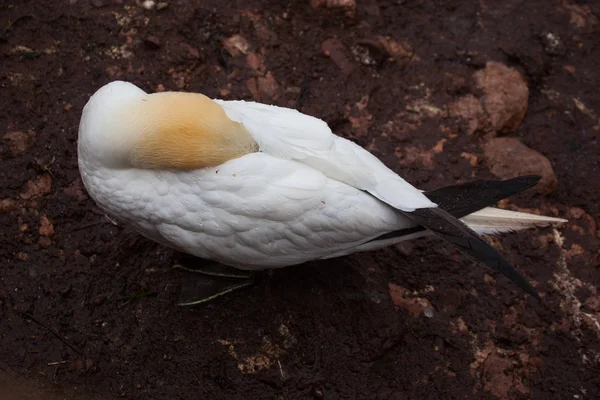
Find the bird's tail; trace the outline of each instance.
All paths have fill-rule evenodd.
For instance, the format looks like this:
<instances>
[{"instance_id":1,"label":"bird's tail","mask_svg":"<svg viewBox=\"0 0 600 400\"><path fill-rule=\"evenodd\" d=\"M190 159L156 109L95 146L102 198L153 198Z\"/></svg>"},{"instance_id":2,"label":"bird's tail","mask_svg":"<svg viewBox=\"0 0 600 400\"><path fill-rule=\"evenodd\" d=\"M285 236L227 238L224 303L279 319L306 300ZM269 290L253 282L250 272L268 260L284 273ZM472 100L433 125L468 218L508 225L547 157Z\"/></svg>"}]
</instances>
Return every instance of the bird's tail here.
<instances>
[{"instance_id":1,"label":"bird's tail","mask_svg":"<svg viewBox=\"0 0 600 400\"><path fill-rule=\"evenodd\" d=\"M568 222L564 219L544 216L528 213L512 211L490 207L471 213L461 219L467 226L479 234L496 234L521 230L531 228L552 226Z\"/></svg>"},{"instance_id":2,"label":"bird's tail","mask_svg":"<svg viewBox=\"0 0 600 400\"><path fill-rule=\"evenodd\" d=\"M534 185L539 181L540 176L525 176L502 181L478 181L445 187L423 193L432 201L437 203L437 207L416 209L410 212L398 210L419 226L417 226L387 233L376 238L362 247L371 247L376 244L389 244L420 236L426 233L433 233L473 260L482 262L489 267L502 273L531 295L539 299L539 295L529 281L496 250L479 235L483 234L498 233L565 222L561 219L491 208L497 201Z\"/></svg>"}]
</instances>

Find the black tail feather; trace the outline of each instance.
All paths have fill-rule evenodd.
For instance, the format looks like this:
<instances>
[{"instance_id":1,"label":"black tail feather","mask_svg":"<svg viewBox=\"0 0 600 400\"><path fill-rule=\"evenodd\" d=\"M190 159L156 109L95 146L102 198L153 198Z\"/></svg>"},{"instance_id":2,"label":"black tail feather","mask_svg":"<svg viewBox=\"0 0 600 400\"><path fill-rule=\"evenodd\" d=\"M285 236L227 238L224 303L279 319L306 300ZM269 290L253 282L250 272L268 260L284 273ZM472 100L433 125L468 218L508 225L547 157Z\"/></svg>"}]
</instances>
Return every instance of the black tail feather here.
<instances>
[{"instance_id":1,"label":"black tail feather","mask_svg":"<svg viewBox=\"0 0 600 400\"><path fill-rule=\"evenodd\" d=\"M475 232L446 211L438 207L435 208L428 208L418 209L412 212L402 212L407 216L420 225L425 227L449 243L458 250L472 259L477 260L482 262L491 268L502 273L525 291L540 301L540 298L535 289L524 276L490 245Z\"/></svg>"},{"instance_id":2,"label":"black tail feather","mask_svg":"<svg viewBox=\"0 0 600 400\"><path fill-rule=\"evenodd\" d=\"M493 205L498 201L527 189L538 183L541 177L532 175L530 176L523 176L502 181L481 180L455 185L447 186L423 193L432 201L458 219L465 216L489 206Z\"/></svg>"},{"instance_id":3,"label":"black tail feather","mask_svg":"<svg viewBox=\"0 0 600 400\"><path fill-rule=\"evenodd\" d=\"M482 180L455 185L447 186L423 193L433 202L456 218L460 218L482 209L496 204L500 200L525 190L539 182L541 176L523 176L502 181ZM425 230L423 226L417 226L387 233L371 240L370 242L384 240L407 235Z\"/></svg>"}]
</instances>

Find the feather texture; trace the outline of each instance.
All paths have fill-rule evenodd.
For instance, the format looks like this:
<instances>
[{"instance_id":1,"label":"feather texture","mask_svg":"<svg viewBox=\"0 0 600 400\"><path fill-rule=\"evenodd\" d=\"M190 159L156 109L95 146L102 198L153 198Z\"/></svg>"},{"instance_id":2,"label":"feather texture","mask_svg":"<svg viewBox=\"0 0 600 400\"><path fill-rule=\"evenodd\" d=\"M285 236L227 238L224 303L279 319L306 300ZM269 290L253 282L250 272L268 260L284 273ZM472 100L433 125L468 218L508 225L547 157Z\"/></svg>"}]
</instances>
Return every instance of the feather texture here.
<instances>
[{"instance_id":1,"label":"feather texture","mask_svg":"<svg viewBox=\"0 0 600 400\"><path fill-rule=\"evenodd\" d=\"M376 157L353 142L333 134L327 124L323 121L291 109L250 102L215 100L232 120L243 124L256 141L262 151L275 157L298 161L320 171L329 177L370 193L375 197L402 211L412 211L419 208L436 207L435 203L431 202L424 194L388 168Z\"/></svg>"}]
</instances>

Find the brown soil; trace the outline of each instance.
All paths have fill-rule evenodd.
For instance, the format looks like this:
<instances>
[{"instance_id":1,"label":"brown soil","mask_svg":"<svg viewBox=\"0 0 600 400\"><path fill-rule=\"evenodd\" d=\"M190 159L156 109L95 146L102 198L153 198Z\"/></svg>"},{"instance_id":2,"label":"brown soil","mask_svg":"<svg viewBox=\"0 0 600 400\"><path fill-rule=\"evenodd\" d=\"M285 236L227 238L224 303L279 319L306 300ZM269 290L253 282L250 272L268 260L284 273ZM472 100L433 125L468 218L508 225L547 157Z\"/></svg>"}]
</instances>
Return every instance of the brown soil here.
<instances>
[{"instance_id":1,"label":"brown soil","mask_svg":"<svg viewBox=\"0 0 600 400\"><path fill-rule=\"evenodd\" d=\"M0 399L326 399L491 398L588 399L600 397L600 301L598 297L600 259L597 220L600 215L600 78L599 3L591 0L415 1L352 1L168 1L168 8L147 10L134 1L110 0L0 1L0 128L0 339ZM508 134L549 159L558 183L554 193L543 195L532 189L501 206L568 217L571 223L555 232L551 229L534 230L493 239L493 243L534 282L544 299L540 305L504 278L475 265L436 240L421 240L380 251L275 271L256 287L192 311L176 307L183 289L181 275L171 269L174 253L108 221L84 192L77 167L77 128L83 105L95 90L112 79L126 79L149 91L182 89L230 99L255 99L293 107L326 120L334 131L365 146L414 184L427 189L462 180L493 177L482 147L496 133L483 122L457 119L448 105L469 94L462 108L476 105L476 118L484 114L475 99L483 96L473 77L489 61L497 61L523 74L529 91L527 113L511 119Z\"/></svg>"}]
</instances>

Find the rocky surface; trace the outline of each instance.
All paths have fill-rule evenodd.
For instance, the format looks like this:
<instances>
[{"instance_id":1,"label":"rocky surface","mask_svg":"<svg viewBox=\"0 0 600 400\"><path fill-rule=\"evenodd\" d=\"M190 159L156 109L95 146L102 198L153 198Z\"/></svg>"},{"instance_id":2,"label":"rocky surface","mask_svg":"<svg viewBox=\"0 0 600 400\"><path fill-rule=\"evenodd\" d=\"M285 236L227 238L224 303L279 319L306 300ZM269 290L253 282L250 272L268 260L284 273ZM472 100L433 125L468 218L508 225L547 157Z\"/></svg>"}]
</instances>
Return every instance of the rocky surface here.
<instances>
[{"instance_id":1,"label":"rocky surface","mask_svg":"<svg viewBox=\"0 0 600 400\"><path fill-rule=\"evenodd\" d=\"M0 103L0 398L63 399L212 399L273 398L284 399L531 398L590 399L600 397L600 308L599 169L600 107L597 42L600 6L592 1L365 1L333 0L285 2L248 0L244 2L203 1L67 0L59 2L0 2ZM500 207L569 218L565 228L526 231L488 239L534 283L544 301L534 301L501 276L473 263L435 239L424 239L373 252L273 271L252 289L191 311L175 306L182 296L193 292L197 281L170 269L179 256L108 220L87 196L77 169L76 138L81 109L94 90L114 79L128 80L148 91L185 90L228 99L256 100L296 108L325 120L335 132L368 149L422 190L475 179L540 172L545 178L539 187L499 203Z\"/></svg>"},{"instance_id":2,"label":"rocky surface","mask_svg":"<svg viewBox=\"0 0 600 400\"><path fill-rule=\"evenodd\" d=\"M537 175L541 176L541 180L535 188L540 194L549 194L555 191L557 186L557 181L552 166L547 158L534 150L529 148L516 138L505 137L492 139L487 143L483 147L486 163L491 172L497 177L503 179L508 179L515 176L530 175Z\"/></svg>"}]
</instances>

